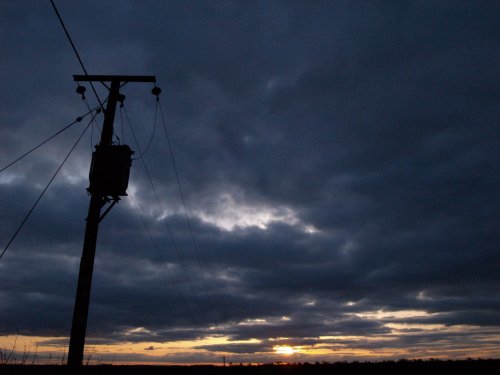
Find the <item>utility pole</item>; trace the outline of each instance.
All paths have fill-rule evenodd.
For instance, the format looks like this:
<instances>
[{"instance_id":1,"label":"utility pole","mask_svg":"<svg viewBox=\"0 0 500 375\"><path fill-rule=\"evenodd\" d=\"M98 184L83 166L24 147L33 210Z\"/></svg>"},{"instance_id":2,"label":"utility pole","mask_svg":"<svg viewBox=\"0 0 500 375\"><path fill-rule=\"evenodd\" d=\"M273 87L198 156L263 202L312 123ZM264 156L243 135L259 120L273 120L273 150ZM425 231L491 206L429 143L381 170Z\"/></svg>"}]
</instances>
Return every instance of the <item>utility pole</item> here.
<instances>
[{"instance_id":1,"label":"utility pole","mask_svg":"<svg viewBox=\"0 0 500 375\"><path fill-rule=\"evenodd\" d=\"M152 76L80 75L74 75L74 81L79 82L100 82L104 84L110 81L109 92L100 142L92 156L92 163L89 176L90 184L88 190L91 196L86 224L74 310L68 356L68 366L74 369L78 368L82 365L91 287L94 262L99 224L104 217L118 201L120 196L126 195L132 152L127 145L112 145L113 126L117 102L125 99L119 92L121 86L129 82L155 82L156 78ZM110 205L101 216L101 210L106 204Z\"/></svg>"}]
</instances>

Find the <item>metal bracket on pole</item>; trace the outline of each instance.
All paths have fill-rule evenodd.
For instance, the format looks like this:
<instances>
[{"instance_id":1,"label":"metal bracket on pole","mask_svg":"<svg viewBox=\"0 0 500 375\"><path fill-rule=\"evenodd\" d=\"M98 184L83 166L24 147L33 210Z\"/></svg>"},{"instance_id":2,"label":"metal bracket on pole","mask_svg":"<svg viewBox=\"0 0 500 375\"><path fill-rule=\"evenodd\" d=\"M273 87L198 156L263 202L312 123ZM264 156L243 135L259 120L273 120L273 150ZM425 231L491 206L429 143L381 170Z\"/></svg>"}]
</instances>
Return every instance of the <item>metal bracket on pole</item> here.
<instances>
[{"instance_id":1,"label":"metal bracket on pole","mask_svg":"<svg viewBox=\"0 0 500 375\"><path fill-rule=\"evenodd\" d=\"M110 211L118 202L120 200L117 196L110 204L106 210L101 215L99 219L99 222L101 222L104 218ZM109 201L108 202L109 204Z\"/></svg>"}]
</instances>

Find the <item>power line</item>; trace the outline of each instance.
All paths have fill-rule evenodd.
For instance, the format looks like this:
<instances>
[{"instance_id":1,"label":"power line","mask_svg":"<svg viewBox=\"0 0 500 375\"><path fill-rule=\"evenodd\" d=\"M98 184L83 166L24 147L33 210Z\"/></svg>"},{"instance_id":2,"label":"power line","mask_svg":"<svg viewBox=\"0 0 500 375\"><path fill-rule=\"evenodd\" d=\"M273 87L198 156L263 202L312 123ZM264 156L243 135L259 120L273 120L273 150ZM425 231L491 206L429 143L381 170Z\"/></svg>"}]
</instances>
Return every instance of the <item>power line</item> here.
<instances>
[{"instance_id":1,"label":"power line","mask_svg":"<svg viewBox=\"0 0 500 375\"><path fill-rule=\"evenodd\" d=\"M95 125L98 129L100 133L101 131L101 129L98 123L94 119L92 122L91 132L90 141L90 147L92 151L94 147L93 141L94 127ZM83 95L82 99L84 102L87 108L90 110L90 105L87 99ZM107 99L104 101L107 102Z\"/></svg>"},{"instance_id":2,"label":"power line","mask_svg":"<svg viewBox=\"0 0 500 375\"><path fill-rule=\"evenodd\" d=\"M171 240L176 254L189 286L194 297L195 302L200 312L201 316L204 316L201 308L196 297L196 294L193 288L191 280L187 272L186 268L181 259L179 250L171 229L170 226L165 218L165 212L160 202L158 194L153 182L152 178L144 158L141 158L146 174L152 187L155 198L158 206L161 212L163 218L162 221L166 224L167 231ZM127 112L125 108L126 107L122 107L125 114L125 117L130 128L132 135L140 153L141 153L141 149L134 131Z\"/></svg>"},{"instance_id":3,"label":"power line","mask_svg":"<svg viewBox=\"0 0 500 375\"><path fill-rule=\"evenodd\" d=\"M67 29L57 8L53 1L54 0L50 0L52 6L58 18L67 38L86 76L88 73L78 52ZM101 107L103 106L103 105L92 82L91 81L89 82L96 97Z\"/></svg>"},{"instance_id":4,"label":"power line","mask_svg":"<svg viewBox=\"0 0 500 375\"><path fill-rule=\"evenodd\" d=\"M59 166L43 190L36 200L31 208L25 216L21 223L16 230L0 255L0 259L1 259L14 240L17 236L21 229L24 225L35 208L38 204L49 187L63 166L78 144L83 136L90 126L94 117L98 114L96 113L89 122L85 129L80 135L77 140Z\"/></svg>"},{"instance_id":5,"label":"power line","mask_svg":"<svg viewBox=\"0 0 500 375\"><path fill-rule=\"evenodd\" d=\"M81 122L84 118L95 110L100 107L95 107L91 110L89 106L89 111L83 115L78 117L71 123L64 127L60 130L48 138L19 157L10 163L3 167L0 171L0 173L7 169L14 164L30 154L31 153L63 132L71 127L77 123ZM94 115L93 118L95 117Z\"/></svg>"},{"instance_id":6,"label":"power line","mask_svg":"<svg viewBox=\"0 0 500 375\"><path fill-rule=\"evenodd\" d=\"M180 290L172 274L166 264L167 263L160 250L158 245L150 231L147 224L141 209L131 194L127 192L129 197L131 200L139 215L144 228L153 246L159 257L163 267L164 267L173 286L177 294L180 301L185 304L189 312L192 317L195 324L198 322L196 318L196 314L192 312L191 307L180 291Z\"/></svg>"},{"instance_id":7,"label":"power line","mask_svg":"<svg viewBox=\"0 0 500 375\"><path fill-rule=\"evenodd\" d=\"M136 158L132 159L134 160L137 160L141 158L146 154L148 150L151 145L155 135L156 129L157 118L158 108L158 102L156 102L155 112L154 116L153 131L150 139L145 148L143 152L141 152L141 155Z\"/></svg>"},{"instance_id":8,"label":"power line","mask_svg":"<svg viewBox=\"0 0 500 375\"><path fill-rule=\"evenodd\" d=\"M215 311L208 289L205 276L204 268L200 259L199 254L198 247L194 235L190 219L188 213L187 207L182 189L173 151L169 135L167 130L166 123L161 104L158 95L157 102L162 120L163 127L167 141L174 170L184 210L185 216L187 222L191 240L198 265L200 269L202 281L207 299L211 309L211 311Z\"/></svg>"}]
</instances>

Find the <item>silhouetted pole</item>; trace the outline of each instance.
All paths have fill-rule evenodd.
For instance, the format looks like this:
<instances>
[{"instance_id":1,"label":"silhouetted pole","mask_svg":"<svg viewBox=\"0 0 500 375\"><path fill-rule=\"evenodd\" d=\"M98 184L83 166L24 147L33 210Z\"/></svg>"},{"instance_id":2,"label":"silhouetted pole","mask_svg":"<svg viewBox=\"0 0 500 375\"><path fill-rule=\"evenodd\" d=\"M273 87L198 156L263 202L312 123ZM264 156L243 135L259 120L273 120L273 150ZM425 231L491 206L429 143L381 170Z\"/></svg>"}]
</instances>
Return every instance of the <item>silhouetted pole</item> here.
<instances>
[{"instance_id":1,"label":"silhouetted pole","mask_svg":"<svg viewBox=\"0 0 500 375\"><path fill-rule=\"evenodd\" d=\"M91 192L91 196L86 224L82 255L80 265L78 283L73 316L68 358L68 366L77 368L82 365L90 297L93 270L99 224L101 220L101 208L110 201L106 194ZM119 96L120 82L155 82L155 78L151 76L87 76L74 76L75 81L101 81L99 82L111 81L111 85L109 90L109 94L99 146L108 146L112 145L113 127L116 107Z\"/></svg>"}]
</instances>

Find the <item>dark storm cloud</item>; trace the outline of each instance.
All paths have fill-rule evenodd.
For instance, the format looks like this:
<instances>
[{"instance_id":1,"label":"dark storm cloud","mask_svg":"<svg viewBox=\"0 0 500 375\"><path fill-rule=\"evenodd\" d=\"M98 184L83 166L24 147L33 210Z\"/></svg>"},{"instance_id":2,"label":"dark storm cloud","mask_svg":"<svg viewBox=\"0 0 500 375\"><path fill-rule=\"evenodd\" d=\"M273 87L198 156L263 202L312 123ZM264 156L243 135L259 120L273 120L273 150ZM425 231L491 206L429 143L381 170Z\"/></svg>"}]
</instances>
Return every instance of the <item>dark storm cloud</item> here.
<instances>
[{"instance_id":1,"label":"dark storm cloud","mask_svg":"<svg viewBox=\"0 0 500 375\"><path fill-rule=\"evenodd\" d=\"M103 221L99 237L88 331L91 338L110 342L159 342L196 339L221 334L233 340L262 339L260 344L199 345L199 349L215 352L226 351L250 359L273 349L272 337L288 345L334 345L322 336L388 335L390 323L468 325L485 329L498 324L498 145L498 89L497 4L484 2L367 2L188 2L148 3L107 1L59 6L90 73L155 74L163 91L161 99L195 239L193 245L161 123L157 121L154 141L144 157L163 206L158 206L141 159L133 161L130 198L124 198ZM85 191L91 146L97 142L97 129L86 136L0 263L0 333L68 336L88 199ZM1 137L1 166L87 111L74 90L71 74L82 73L48 3L34 2L2 2ZM5 244L86 123L88 119L0 175L1 237ZM122 88L126 108L142 149L153 133L154 101L150 86L130 84ZM412 336L402 336L383 347L397 348L424 345L436 340L461 340L472 348L485 337L478 333L458 338L459 333L416 330ZM116 112L116 134L138 152L123 112ZM403 317L366 316L365 312L415 310L432 314ZM212 354L203 352L193 356L174 354L168 361L209 360ZM343 340L344 346L371 349L381 343ZM254 221L237 220L238 214L252 217ZM90 105L97 102L87 86ZM158 220L166 213L168 225ZM106 91L98 85L101 98Z\"/></svg>"}]
</instances>

